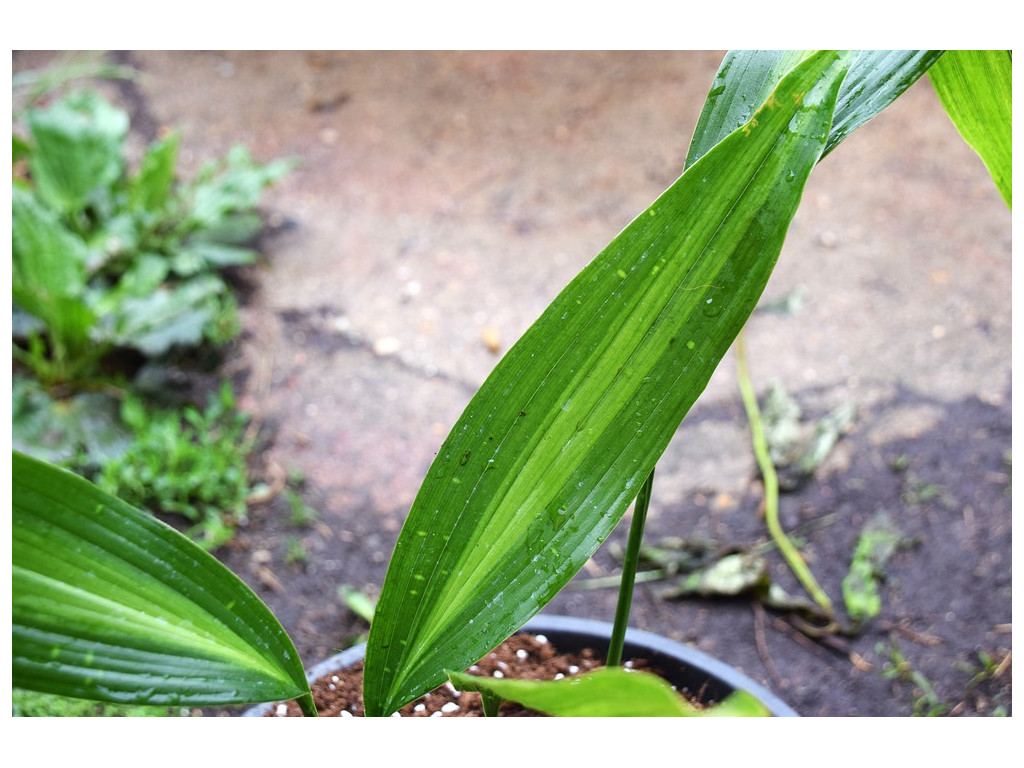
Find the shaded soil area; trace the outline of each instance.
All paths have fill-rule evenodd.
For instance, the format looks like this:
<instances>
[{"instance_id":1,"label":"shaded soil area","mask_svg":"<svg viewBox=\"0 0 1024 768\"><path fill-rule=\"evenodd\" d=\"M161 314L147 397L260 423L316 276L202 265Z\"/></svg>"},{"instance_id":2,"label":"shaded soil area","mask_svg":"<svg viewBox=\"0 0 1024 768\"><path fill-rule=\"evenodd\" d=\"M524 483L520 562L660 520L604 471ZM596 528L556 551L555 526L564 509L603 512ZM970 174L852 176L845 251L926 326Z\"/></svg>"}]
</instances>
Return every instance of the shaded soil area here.
<instances>
[{"instance_id":1,"label":"shaded soil area","mask_svg":"<svg viewBox=\"0 0 1024 768\"><path fill-rule=\"evenodd\" d=\"M364 637L368 626L341 599L341 586L376 598L401 524L439 444L491 368L572 276L675 178L722 52L130 52L110 55L143 73L136 83L105 87L130 109L142 139L166 126L181 129L185 172L243 142L261 159L298 154L304 163L267 197L270 227L243 311L244 333L222 375L238 381L241 405L259 425L262 443L252 471L279 490L287 476L301 475L300 498L317 516L297 526L284 491L250 509L249 522L218 556L255 589L282 621L309 666ZM853 421L812 477L782 496L780 514L822 587L841 605L842 585L864 524L884 513L901 543L884 568L880 614L857 631L817 635L805 621L748 593L727 597L667 597L680 577L653 578L638 585L630 624L700 647L770 688L804 716L992 715L1012 712L1011 517L1010 215L979 161L958 137L924 80L848 141L812 174L764 302L786 310L757 312L745 331L756 390L781 382L810 419L850 405ZM759 481L730 355L685 421L658 468L646 540L708 553L758 552L772 580L793 596L802 591L767 537ZM627 519L546 611L611 621ZM45 54L15 54L15 70L45 62Z\"/></svg>"},{"instance_id":2,"label":"shaded soil area","mask_svg":"<svg viewBox=\"0 0 1024 768\"><path fill-rule=\"evenodd\" d=\"M1010 508L1010 411L972 399L939 408L933 401L900 391L894 400L858 415L861 423L890 424L912 409L933 409L937 419L927 432L878 444L878 436L864 426L845 435L830 460L835 464L780 500L781 523L794 537L821 586L841 605L842 586L862 528L878 512L888 513L902 541L883 573L881 614L855 633L809 634L800 616L765 607L754 593L715 598L669 598L684 576L658 578L637 585L631 624L689 643L731 664L774 691L803 716L904 716L928 713L983 715L1012 711ZM277 501L262 509L222 558L237 572L247 575L296 639L302 657L317 660L362 639L368 626L349 612L339 597L324 599L334 585L354 582L349 564L362 550L391 541L366 522L353 521L340 531L315 527L299 532L287 525L288 511ZM763 486L753 473L740 490L727 491L710 486L694 490L678 504L663 509L648 524L646 540L653 545L679 546L678 538L713 555L769 547L761 509ZM624 522L575 580L552 601L547 611L609 621L614 614L616 591L606 580L618 574L628 526ZM720 420L743 424L742 406L703 409L690 416L690 429ZM771 547L766 555L772 579L794 596L801 587ZM311 556L305 564L286 565L288 539L301 535ZM382 580L386 562L373 562L361 586L374 595L373 573Z\"/></svg>"}]
</instances>

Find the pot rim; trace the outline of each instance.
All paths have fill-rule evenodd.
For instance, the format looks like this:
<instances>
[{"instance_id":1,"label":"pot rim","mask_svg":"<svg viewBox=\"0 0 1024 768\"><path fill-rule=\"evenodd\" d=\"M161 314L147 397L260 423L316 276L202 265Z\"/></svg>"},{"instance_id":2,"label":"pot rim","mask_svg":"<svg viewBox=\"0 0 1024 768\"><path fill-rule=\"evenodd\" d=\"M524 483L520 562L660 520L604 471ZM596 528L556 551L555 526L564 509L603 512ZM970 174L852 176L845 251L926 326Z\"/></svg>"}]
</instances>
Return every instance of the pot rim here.
<instances>
[{"instance_id":1,"label":"pot rim","mask_svg":"<svg viewBox=\"0 0 1024 768\"><path fill-rule=\"evenodd\" d=\"M720 691L744 690L764 704L775 717L799 717L799 714L774 693L728 664L700 650L656 633L633 628L626 628L624 655L648 657L652 654L702 671ZM606 651L613 626L610 622L561 615L540 613L532 618L518 630L549 636L584 636L587 644L599 651ZM325 659L306 671L307 682L311 683L337 669L351 665L364 658L366 643L360 643ZM255 705L242 713L242 717L263 717L274 704L269 702ZM558 645L557 639L548 637Z\"/></svg>"}]
</instances>

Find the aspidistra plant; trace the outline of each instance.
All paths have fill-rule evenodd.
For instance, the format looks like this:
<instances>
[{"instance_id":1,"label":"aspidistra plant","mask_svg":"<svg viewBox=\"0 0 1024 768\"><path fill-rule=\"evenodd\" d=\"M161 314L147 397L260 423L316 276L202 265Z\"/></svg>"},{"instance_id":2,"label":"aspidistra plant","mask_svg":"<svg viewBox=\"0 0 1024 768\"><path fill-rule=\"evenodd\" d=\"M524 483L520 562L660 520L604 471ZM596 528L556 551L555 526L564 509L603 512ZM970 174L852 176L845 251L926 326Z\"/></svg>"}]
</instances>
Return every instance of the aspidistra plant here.
<instances>
[{"instance_id":1,"label":"aspidistra plant","mask_svg":"<svg viewBox=\"0 0 1024 768\"><path fill-rule=\"evenodd\" d=\"M816 163L853 131L891 103L941 56L940 51L732 51L723 62L697 127L684 174L624 230L562 292L497 366L451 431L430 468L395 547L368 642L363 696L368 715L385 715L444 681L444 669L464 669L527 621L565 585L607 537L653 472L656 462L754 308L774 266L806 180Z\"/></svg>"},{"instance_id":2,"label":"aspidistra plant","mask_svg":"<svg viewBox=\"0 0 1024 768\"><path fill-rule=\"evenodd\" d=\"M61 695L121 703L173 705L223 705L296 697L305 713L316 715L301 661L285 630L249 587L197 544L159 520L107 494L79 476L14 451L12 458L12 680L13 686Z\"/></svg>"},{"instance_id":3,"label":"aspidistra plant","mask_svg":"<svg viewBox=\"0 0 1024 768\"><path fill-rule=\"evenodd\" d=\"M680 178L626 228L568 285L493 371L444 442L417 496L393 553L368 641L364 693L367 715L387 715L446 679L446 670L463 670L520 627L565 585L611 532L653 472L656 462L754 308L777 259L808 175L816 163L941 59L938 51L741 51L728 53L713 84ZM245 585L184 537L64 472L15 454L13 468L13 685L114 701L223 703L296 697L310 715L313 703L293 646L275 619ZM1008 104L1008 79L972 80L969 67L967 76L948 83L954 102ZM996 177L1011 178L988 145L972 141Z\"/></svg>"}]
</instances>

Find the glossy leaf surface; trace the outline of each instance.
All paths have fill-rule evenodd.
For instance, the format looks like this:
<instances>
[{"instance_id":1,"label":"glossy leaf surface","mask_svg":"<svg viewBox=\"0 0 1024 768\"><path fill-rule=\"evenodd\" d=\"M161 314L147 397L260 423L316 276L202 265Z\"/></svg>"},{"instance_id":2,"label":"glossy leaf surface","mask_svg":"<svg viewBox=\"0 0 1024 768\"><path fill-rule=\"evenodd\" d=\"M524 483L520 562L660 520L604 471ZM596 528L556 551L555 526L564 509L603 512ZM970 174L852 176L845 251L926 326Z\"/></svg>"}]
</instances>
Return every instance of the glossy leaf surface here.
<instances>
[{"instance_id":1,"label":"glossy leaf surface","mask_svg":"<svg viewBox=\"0 0 1024 768\"><path fill-rule=\"evenodd\" d=\"M105 493L78 476L13 451L12 626L12 670L14 687L105 701L150 704L213 705L264 701L310 695L298 654L282 627L254 593L214 558L167 525Z\"/></svg>"},{"instance_id":2,"label":"glossy leaf surface","mask_svg":"<svg viewBox=\"0 0 1024 768\"><path fill-rule=\"evenodd\" d=\"M801 61L750 119L704 155L569 284L492 372L443 444L415 500L392 557L368 643L364 692L367 715L385 715L444 681L444 669L464 669L518 628L566 584L617 524L748 317L769 278L808 175L824 149L838 92L851 57L822 51Z\"/></svg>"},{"instance_id":3,"label":"glossy leaf surface","mask_svg":"<svg viewBox=\"0 0 1024 768\"><path fill-rule=\"evenodd\" d=\"M769 712L757 699L745 692L736 692L720 704L706 708L698 708L679 694L663 679L655 675L639 671L631 672L618 667L603 667L584 674L551 681L487 678L460 673L449 672L449 678L458 690L489 693L537 711L556 716L581 717L687 717L710 716L769 716Z\"/></svg>"},{"instance_id":4,"label":"glossy leaf surface","mask_svg":"<svg viewBox=\"0 0 1024 768\"><path fill-rule=\"evenodd\" d=\"M1012 207L1012 59L1011 52L1006 50L952 50L947 52L929 73L937 95L961 135L982 159L1007 205Z\"/></svg>"},{"instance_id":5,"label":"glossy leaf surface","mask_svg":"<svg viewBox=\"0 0 1024 768\"><path fill-rule=\"evenodd\" d=\"M841 89L832 128L823 156L827 155L855 130L874 117L894 101L932 67L944 55L942 50L863 50L858 51Z\"/></svg>"},{"instance_id":6,"label":"glossy leaf surface","mask_svg":"<svg viewBox=\"0 0 1024 768\"><path fill-rule=\"evenodd\" d=\"M703 109L688 152L687 167L702 156L726 135L747 122L756 108L768 98L781 76L812 52L795 50L735 50L727 53L722 62ZM943 55L941 50L864 50L857 53L842 84L828 140L822 157L828 154L856 129L878 114L915 82Z\"/></svg>"}]
</instances>

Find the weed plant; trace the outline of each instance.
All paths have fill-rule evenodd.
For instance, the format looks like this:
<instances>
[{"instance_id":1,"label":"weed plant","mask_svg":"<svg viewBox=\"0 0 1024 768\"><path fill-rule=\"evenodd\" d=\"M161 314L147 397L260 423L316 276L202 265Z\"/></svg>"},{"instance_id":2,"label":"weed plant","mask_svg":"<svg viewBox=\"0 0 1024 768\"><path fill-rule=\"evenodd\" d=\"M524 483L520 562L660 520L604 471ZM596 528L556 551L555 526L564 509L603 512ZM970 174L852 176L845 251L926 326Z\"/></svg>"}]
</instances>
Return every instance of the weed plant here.
<instances>
[{"instance_id":1,"label":"weed plant","mask_svg":"<svg viewBox=\"0 0 1024 768\"><path fill-rule=\"evenodd\" d=\"M66 697L32 691L14 689L12 693L12 716L17 717L166 717L189 716L189 710L181 707L171 707L115 704Z\"/></svg>"},{"instance_id":2,"label":"weed plant","mask_svg":"<svg viewBox=\"0 0 1024 768\"><path fill-rule=\"evenodd\" d=\"M128 160L129 115L93 91L81 90L50 99L43 90L85 73L107 74L107 69L69 64L66 72L24 73L20 83L33 91L14 137L12 205L14 403L11 435L16 448L85 474L106 490L146 509L183 516L204 546L212 548L225 542L245 516L250 485L245 461L253 443L243 438L246 418L237 411L227 383L204 409L188 406L177 410L154 404L153 393L136 381L135 370L155 371L172 357L179 363L222 347L239 335L238 301L225 272L254 262L258 254L250 246L264 226L257 207L264 191L294 166L293 159L257 164L243 146L234 147L224 158L205 164L192 179L182 179L177 168L181 134L169 131L149 145L134 168Z\"/></svg>"},{"instance_id":3,"label":"weed plant","mask_svg":"<svg viewBox=\"0 0 1024 768\"><path fill-rule=\"evenodd\" d=\"M152 409L138 396L128 395L120 406L123 424L134 434L127 451L99 466L94 479L100 488L143 509L179 515L194 524L189 533L208 548L215 548L231 539L237 526L246 521L247 499L254 490L249 478L247 459L253 446L246 433L249 420L236 409L231 386L226 381L219 391L211 396L204 410L188 404L184 409Z\"/></svg>"},{"instance_id":4,"label":"weed plant","mask_svg":"<svg viewBox=\"0 0 1024 768\"><path fill-rule=\"evenodd\" d=\"M27 136L15 138L12 233L15 357L46 385L81 386L102 377L101 362L115 349L126 348L156 359L175 349L229 341L238 331L235 296L223 276L224 269L253 263L257 253L245 245L261 232L263 221L255 209L264 190L293 167L294 161L281 160L265 165L254 162L245 147L236 147L222 160L207 164L192 181L179 181L177 167L180 135L172 132L151 144L135 170L128 167L125 144L129 128L128 115L92 91L75 92L45 107L34 107L26 113Z\"/></svg>"}]
</instances>

